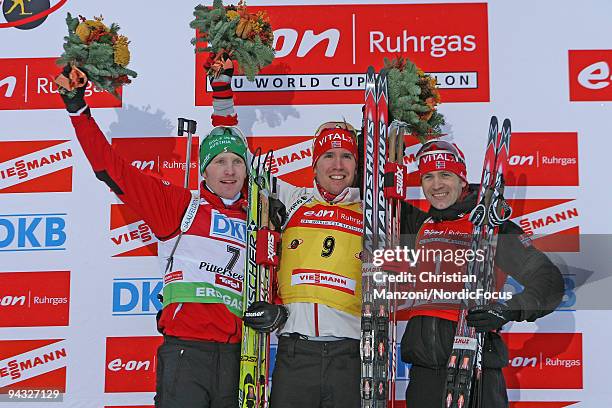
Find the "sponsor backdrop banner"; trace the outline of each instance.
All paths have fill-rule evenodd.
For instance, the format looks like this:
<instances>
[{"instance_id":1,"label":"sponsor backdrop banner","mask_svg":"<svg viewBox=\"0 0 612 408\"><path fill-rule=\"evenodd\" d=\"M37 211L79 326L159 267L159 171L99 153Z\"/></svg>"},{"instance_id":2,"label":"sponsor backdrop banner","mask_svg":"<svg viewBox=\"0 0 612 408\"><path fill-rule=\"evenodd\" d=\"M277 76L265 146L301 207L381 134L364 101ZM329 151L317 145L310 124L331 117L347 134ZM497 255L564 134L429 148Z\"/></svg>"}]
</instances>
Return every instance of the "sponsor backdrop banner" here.
<instances>
[{"instance_id":1,"label":"sponsor backdrop banner","mask_svg":"<svg viewBox=\"0 0 612 408\"><path fill-rule=\"evenodd\" d=\"M612 27L609 23L612 5L608 0L585 0L579 8L570 2L420 0L376 2L359 0L328 2L314 0L248 1L251 7L268 10L274 29L277 58L252 83L238 73L233 80L240 123L251 148L274 149L273 173L285 182L299 186L311 186L312 132L324 121L344 119L359 127L365 71L369 64L381 69L384 57L407 56L438 79L444 104L439 108L446 118L445 137L459 144L466 154L469 181L479 181L489 116L512 118L513 134L506 194L514 209L513 220L562 268L567 290L559 310L535 323L512 323L502 333L509 347L509 366L504 370L512 408L595 407L612 405L607 368L612 362L607 350L610 336L609 245L600 245L597 237L612 233L612 219L604 215L611 195L605 179L612 112ZM198 187L197 146L210 127L211 89L203 73L204 55L195 55L190 41L195 33L188 26L196 1L153 3L142 0L94 2L76 0L0 1L0 273L0 407L15 405L10 393L24 389L58 390L36 398L40 402L53 398L59 407L152 407L154 394L157 347L162 340L154 327L162 281L156 256L158 241L144 221L96 179L81 150L52 78L60 71L54 61L62 52L66 12L91 18L103 14L106 23L117 22L131 41L131 67L140 74L118 99L90 85L85 92L95 118L115 149L133 166L177 184L184 183L186 139L175 136L178 116L198 120L198 132L192 146L190 188ZM404 161L410 172L406 198L426 208L415 171L416 140L407 136ZM396 400L402 407L410 367L400 362ZM522 291L521 283L509 278L505 290ZM598 305L596 311L577 305Z\"/></svg>"}]
</instances>

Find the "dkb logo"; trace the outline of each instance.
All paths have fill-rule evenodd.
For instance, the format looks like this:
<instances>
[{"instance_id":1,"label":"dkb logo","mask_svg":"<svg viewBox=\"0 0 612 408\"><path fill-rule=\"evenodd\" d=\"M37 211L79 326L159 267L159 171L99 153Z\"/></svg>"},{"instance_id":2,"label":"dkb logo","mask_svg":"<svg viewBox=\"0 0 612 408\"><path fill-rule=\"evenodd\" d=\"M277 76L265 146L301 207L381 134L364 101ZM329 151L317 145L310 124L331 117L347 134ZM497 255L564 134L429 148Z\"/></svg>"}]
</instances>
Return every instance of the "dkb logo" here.
<instances>
[{"instance_id":1,"label":"dkb logo","mask_svg":"<svg viewBox=\"0 0 612 408\"><path fill-rule=\"evenodd\" d=\"M0 252L59 250L66 250L65 244L67 236L65 231L67 214L63 213L57 213L55 214L16 214L0 215Z\"/></svg>"},{"instance_id":2,"label":"dkb logo","mask_svg":"<svg viewBox=\"0 0 612 408\"><path fill-rule=\"evenodd\" d=\"M157 297L163 288L163 284L161 278L118 278L113 281L113 316L126 315L154 315L163 307Z\"/></svg>"}]
</instances>

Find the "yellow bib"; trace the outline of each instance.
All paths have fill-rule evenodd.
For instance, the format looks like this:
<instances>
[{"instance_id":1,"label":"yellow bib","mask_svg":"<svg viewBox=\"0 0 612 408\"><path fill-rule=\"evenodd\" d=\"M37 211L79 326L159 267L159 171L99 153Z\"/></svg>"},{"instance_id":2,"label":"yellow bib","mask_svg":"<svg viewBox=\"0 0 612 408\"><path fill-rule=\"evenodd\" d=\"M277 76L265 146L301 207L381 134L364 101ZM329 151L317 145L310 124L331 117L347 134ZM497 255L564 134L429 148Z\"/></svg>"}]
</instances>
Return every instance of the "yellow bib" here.
<instances>
[{"instance_id":1,"label":"yellow bib","mask_svg":"<svg viewBox=\"0 0 612 408\"><path fill-rule=\"evenodd\" d=\"M279 293L284 303L306 302L324 304L356 316L361 314L361 261L359 257L362 247L363 222L360 204L332 205L319 202L312 202L303 205L291 218L282 235L282 256L278 273Z\"/></svg>"}]
</instances>

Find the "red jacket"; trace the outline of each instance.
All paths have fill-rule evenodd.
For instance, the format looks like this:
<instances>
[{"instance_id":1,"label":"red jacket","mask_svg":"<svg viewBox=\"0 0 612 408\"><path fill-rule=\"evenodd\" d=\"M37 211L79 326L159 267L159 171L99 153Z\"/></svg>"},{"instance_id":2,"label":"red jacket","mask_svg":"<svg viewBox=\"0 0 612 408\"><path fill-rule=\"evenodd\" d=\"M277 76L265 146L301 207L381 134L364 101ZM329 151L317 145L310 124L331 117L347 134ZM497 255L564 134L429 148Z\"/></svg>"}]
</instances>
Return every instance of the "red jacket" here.
<instances>
[{"instance_id":1,"label":"red jacket","mask_svg":"<svg viewBox=\"0 0 612 408\"><path fill-rule=\"evenodd\" d=\"M147 223L159 240L167 240L179 234L181 220L189 203L191 195L188 190L144 173L124 161L113 149L93 118L87 112L77 116L71 116L71 120L82 148L94 171L97 178L104 182ZM186 339L231 343L240 343L242 321L222 304L183 303L179 309L179 304L170 304L163 309L159 325L165 334ZM226 208L219 197L210 192L202 185L200 189L200 195L217 208L222 209ZM241 199L229 208L234 209L242 209L245 204L245 200Z\"/></svg>"}]
</instances>

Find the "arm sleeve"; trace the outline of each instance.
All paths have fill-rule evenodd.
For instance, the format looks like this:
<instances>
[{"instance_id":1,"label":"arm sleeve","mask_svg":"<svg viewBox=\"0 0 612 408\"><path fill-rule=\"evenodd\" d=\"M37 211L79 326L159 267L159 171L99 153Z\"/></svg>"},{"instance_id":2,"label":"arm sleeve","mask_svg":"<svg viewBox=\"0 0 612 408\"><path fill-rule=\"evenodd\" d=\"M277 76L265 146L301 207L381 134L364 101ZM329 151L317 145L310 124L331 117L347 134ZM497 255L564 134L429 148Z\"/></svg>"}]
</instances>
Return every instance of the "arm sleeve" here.
<instances>
[{"instance_id":1,"label":"arm sleeve","mask_svg":"<svg viewBox=\"0 0 612 408\"><path fill-rule=\"evenodd\" d=\"M144 173L127 163L114 150L108 142L95 121L87 110L80 115L70 117L76 133L77 138L97 178L107 184L120 199L142 217L159 239L163 240L175 235L178 231L182 217L188 205L191 195L189 190L171 184L158 178Z\"/></svg>"},{"instance_id":2,"label":"arm sleeve","mask_svg":"<svg viewBox=\"0 0 612 408\"><path fill-rule=\"evenodd\" d=\"M213 113L211 116L212 126L236 126L238 123L238 119L234 109L233 92L231 86L231 81L233 74L233 68L229 69L225 69L218 77L211 81L211 86L213 90Z\"/></svg>"},{"instance_id":3,"label":"arm sleeve","mask_svg":"<svg viewBox=\"0 0 612 408\"><path fill-rule=\"evenodd\" d=\"M552 312L561 302L564 292L564 284L562 276L559 270L550 260L547 256L532 245L531 241L520 227L514 223L508 221L500 227L496 257L496 265L516 279L524 287L524 291L514 296L506 303L510 308L520 312L520 320L533 321Z\"/></svg>"}]
</instances>

